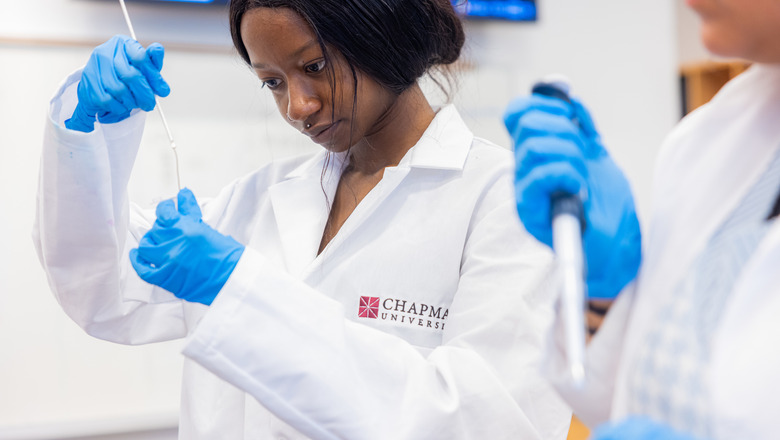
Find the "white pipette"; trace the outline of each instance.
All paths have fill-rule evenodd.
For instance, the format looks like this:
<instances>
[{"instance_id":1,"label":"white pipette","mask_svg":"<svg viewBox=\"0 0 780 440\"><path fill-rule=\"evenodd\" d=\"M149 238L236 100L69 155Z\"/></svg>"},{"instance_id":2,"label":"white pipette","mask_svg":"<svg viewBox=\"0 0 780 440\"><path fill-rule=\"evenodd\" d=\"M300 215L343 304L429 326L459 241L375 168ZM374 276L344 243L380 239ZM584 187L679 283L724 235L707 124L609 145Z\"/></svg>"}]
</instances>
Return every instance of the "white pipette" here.
<instances>
[{"instance_id":1,"label":"white pipette","mask_svg":"<svg viewBox=\"0 0 780 440\"><path fill-rule=\"evenodd\" d=\"M155 97L156 108L161 119L173 152L175 159L177 186L180 191L182 189L180 177L178 156L175 142L161 106ZM137 41L137 38L124 0L119 0L130 35L133 39Z\"/></svg>"},{"instance_id":2,"label":"white pipette","mask_svg":"<svg viewBox=\"0 0 780 440\"><path fill-rule=\"evenodd\" d=\"M585 343L585 321L584 317L586 300L584 255L581 236L586 225L582 201L579 195L556 192L551 197L551 209L553 240L553 247L562 277L561 312L562 310L565 338L565 349L568 365L568 371L574 386L579 388L584 385L585 377L584 361ZM533 86L532 93L558 99L570 103L570 81L561 75L550 75Z\"/></svg>"}]
</instances>

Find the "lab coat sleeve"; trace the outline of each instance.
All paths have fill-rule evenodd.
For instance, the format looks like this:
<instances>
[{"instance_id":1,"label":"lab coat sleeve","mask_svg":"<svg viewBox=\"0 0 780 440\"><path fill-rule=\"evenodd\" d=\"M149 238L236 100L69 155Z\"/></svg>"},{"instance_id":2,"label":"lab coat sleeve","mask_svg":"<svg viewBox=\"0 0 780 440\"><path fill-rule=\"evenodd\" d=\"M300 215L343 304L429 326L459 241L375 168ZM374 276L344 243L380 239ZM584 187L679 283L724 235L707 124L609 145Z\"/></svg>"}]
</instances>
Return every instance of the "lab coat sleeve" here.
<instances>
[{"instance_id":1,"label":"lab coat sleeve","mask_svg":"<svg viewBox=\"0 0 780 440\"><path fill-rule=\"evenodd\" d=\"M615 398L615 381L618 376L623 345L628 328L635 292L635 283L630 283L621 293L611 307L601 326L590 342L585 353L585 380L582 386L575 385L571 380L565 354L565 346L563 322L563 315L558 313L548 335L547 349L542 363L546 378L553 384L558 392L571 407L574 413L583 423L592 428L609 421L612 413L612 405Z\"/></svg>"},{"instance_id":2,"label":"lab coat sleeve","mask_svg":"<svg viewBox=\"0 0 780 440\"><path fill-rule=\"evenodd\" d=\"M140 280L129 264L128 253L154 221L153 213L130 207L126 188L143 130L144 112L136 111L130 118L115 124L96 124L93 133L82 133L66 129L63 123L72 113L77 101L76 89L80 76L80 70L69 77L52 100L46 125L40 170L36 217L32 236L39 256L54 295L67 314L88 333L99 338L127 344L140 344L185 336L181 302L171 295Z\"/></svg>"},{"instance_id":3,"label":"lab coat sleeve","mask_svg":"<svg viewBox=\"0 0 780 440\"><path fill-rule=\"evenodd\" d=\"M552 318L552 312L544 308L544 291L538 289L550 268L551 254L522 230L511 202L511 184L493 196L502 203L485 203L493 208L477 215L464 251L459 286L448 316L442 344L425 355L401 338L348 320L341 305L279 269L259 253L248 247L227 283L187 342L184 354L251 395L280 418L313 439L565 439L571 414L537 372L544 324Z\"/></svg>"}]
</instances>

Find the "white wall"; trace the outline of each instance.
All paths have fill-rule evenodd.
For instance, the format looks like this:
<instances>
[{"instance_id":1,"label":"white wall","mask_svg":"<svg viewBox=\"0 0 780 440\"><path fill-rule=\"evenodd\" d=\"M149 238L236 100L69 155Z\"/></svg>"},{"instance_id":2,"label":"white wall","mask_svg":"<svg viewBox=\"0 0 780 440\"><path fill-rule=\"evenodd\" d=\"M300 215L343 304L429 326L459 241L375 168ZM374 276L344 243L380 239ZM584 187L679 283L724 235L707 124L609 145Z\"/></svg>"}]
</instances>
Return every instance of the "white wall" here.
<instances>
[{"instance_id":1,"label":"white wall","mask_svg":"<svg viewBox=\"0 0 780 440\"><path fill-rule=\"evenodd\" d=\"M678 1L676 6L677 12L678 46L679 44L678 57L680 64L694 63L716 58L706 50L700 38L700 21L696 13L685 5L683 1Z\"/></svg>"},{"instance_id":2,"label":"white wall","mask_svg":"<svg viewBox=\"0 0 780 440\"><path fill-rule=\"evenodd\" d=\"M65 317L49 292L30 239L42 128L48 99L62 77L83 63L94 45L116 33L127 33L118 4L109 0L5 0L0 3L0 191L3 208L0 222L5 252L0 253L0 403L0 438L38 438L139 429L161 428L175 424L179 389L180 341L144 347L117 346L90 338ZM468 47L465 58L472 67L464 72L456 102L477 134L509 147L500 117L511 96L527 92L534 80L552 71L568 74L577 92L590 106L607 143L633 183L641 213L648 211L652 165L658 146L678 117L676 7L671 0L640 2L605 0L539 0L539 22L530 24L488 21L467 23ZM272 159L316 148L283 123L268 95L260 92L258 83L231 52L223 8L168 6L130 3L129 7L141 42L162 41L167 47L165 74L174 91L162 103L179 147L183 182L201 196L213 195L226 182ZM152 113L129 190L137 202L149 205L175 192L171 155L158 117Z\"/></svg>"}]
</instances>

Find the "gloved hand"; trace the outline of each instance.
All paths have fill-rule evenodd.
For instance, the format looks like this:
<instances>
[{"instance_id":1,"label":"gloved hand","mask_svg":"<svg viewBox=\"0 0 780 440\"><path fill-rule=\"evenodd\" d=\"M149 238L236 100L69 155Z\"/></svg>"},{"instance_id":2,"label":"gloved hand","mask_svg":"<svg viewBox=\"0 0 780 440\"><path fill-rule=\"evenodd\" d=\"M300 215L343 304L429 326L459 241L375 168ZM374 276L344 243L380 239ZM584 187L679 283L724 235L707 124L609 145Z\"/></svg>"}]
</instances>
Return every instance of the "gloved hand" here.
<instances>
[{"instance_id":1,"label":"gloved hand","mask_svg":"<svg viewBox=\"0 0 780 440\"><path fill-rule=\"evenodd\" d=\"M653 421L648 418L644 417L633 416L616 423L611 423L603 425L596 429L589 440L696 440L696 438L690 435L681 433L665 425Z\"/></svg>"},{"instance_id":2,"label":"gloved hand","mask_svg":"<svg viewBox=\"0 0 780 440\"><path fill-rule=\"evenodd\" d=\"M179 298L189 301L210 305L225 283L237 264L245 247L231 237L219 233L201 220L201 211L192 192L185 188L178 193L178 212L172 200L163 201L157 205L157 219L152 228L140 239L139 248L130 250L130 260L138 275L147 282L161 287L171 292Z\"/></svg>"},{"instance_id":3,"label":"gloved hand","mask_svg":"<svg viewBox=\"0 0 780 440\"><path fill-rule=\"evenodd\" d=\"M558 191L581 195L587 225L582 238L587 270L586 284L590 298L613 299L637 274L641 258L641 234L628 181L612 160L602 144L598 133L588 112L578 100L574 99L569 103L559 99L537 95L532 95L511 102L504 116L504 122L515 143L516 173L515 182L517 209L525 228L540 241L552 247L550 200L552 194Z\"/></svg>"},{"instance_id":4,"label":"gloved hand","mask_svg":"<svg viewBox=\"0 0 780 440\"><path fill-rule=\"evenodd\" d=\"M66 128L88 133L93 130L96 117L101 123L114 123L126 119L136 107L149 112L155 107L155 95L167 97L171 90L160 74L163 65L164 47L155 42L145 49L136 41L126 36L118 35L94 49L84 69L77 89L78 103L71 118L65 121Z\"/></svg>"}]
</instances>

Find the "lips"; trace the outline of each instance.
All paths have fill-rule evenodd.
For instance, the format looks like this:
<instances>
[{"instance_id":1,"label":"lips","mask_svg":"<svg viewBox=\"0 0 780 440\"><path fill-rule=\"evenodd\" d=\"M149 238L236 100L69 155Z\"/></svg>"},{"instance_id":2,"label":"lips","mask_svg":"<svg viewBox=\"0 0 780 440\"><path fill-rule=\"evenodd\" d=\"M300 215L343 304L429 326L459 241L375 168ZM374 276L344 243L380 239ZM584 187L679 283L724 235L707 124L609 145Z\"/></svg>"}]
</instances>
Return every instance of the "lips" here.
<instances>
[{"instance_id":1,"label":"lips","mask_svg":"<svg viewBox=\"0 0 780 440\"><path fill-rule=\"evenodd\" d=\"M330 140L331 136L339 122L335 122L321 127L315 127L311 129L305 134L309 135L314 142L320 144L329 140Z\"/></svg>"}]
</instances>

